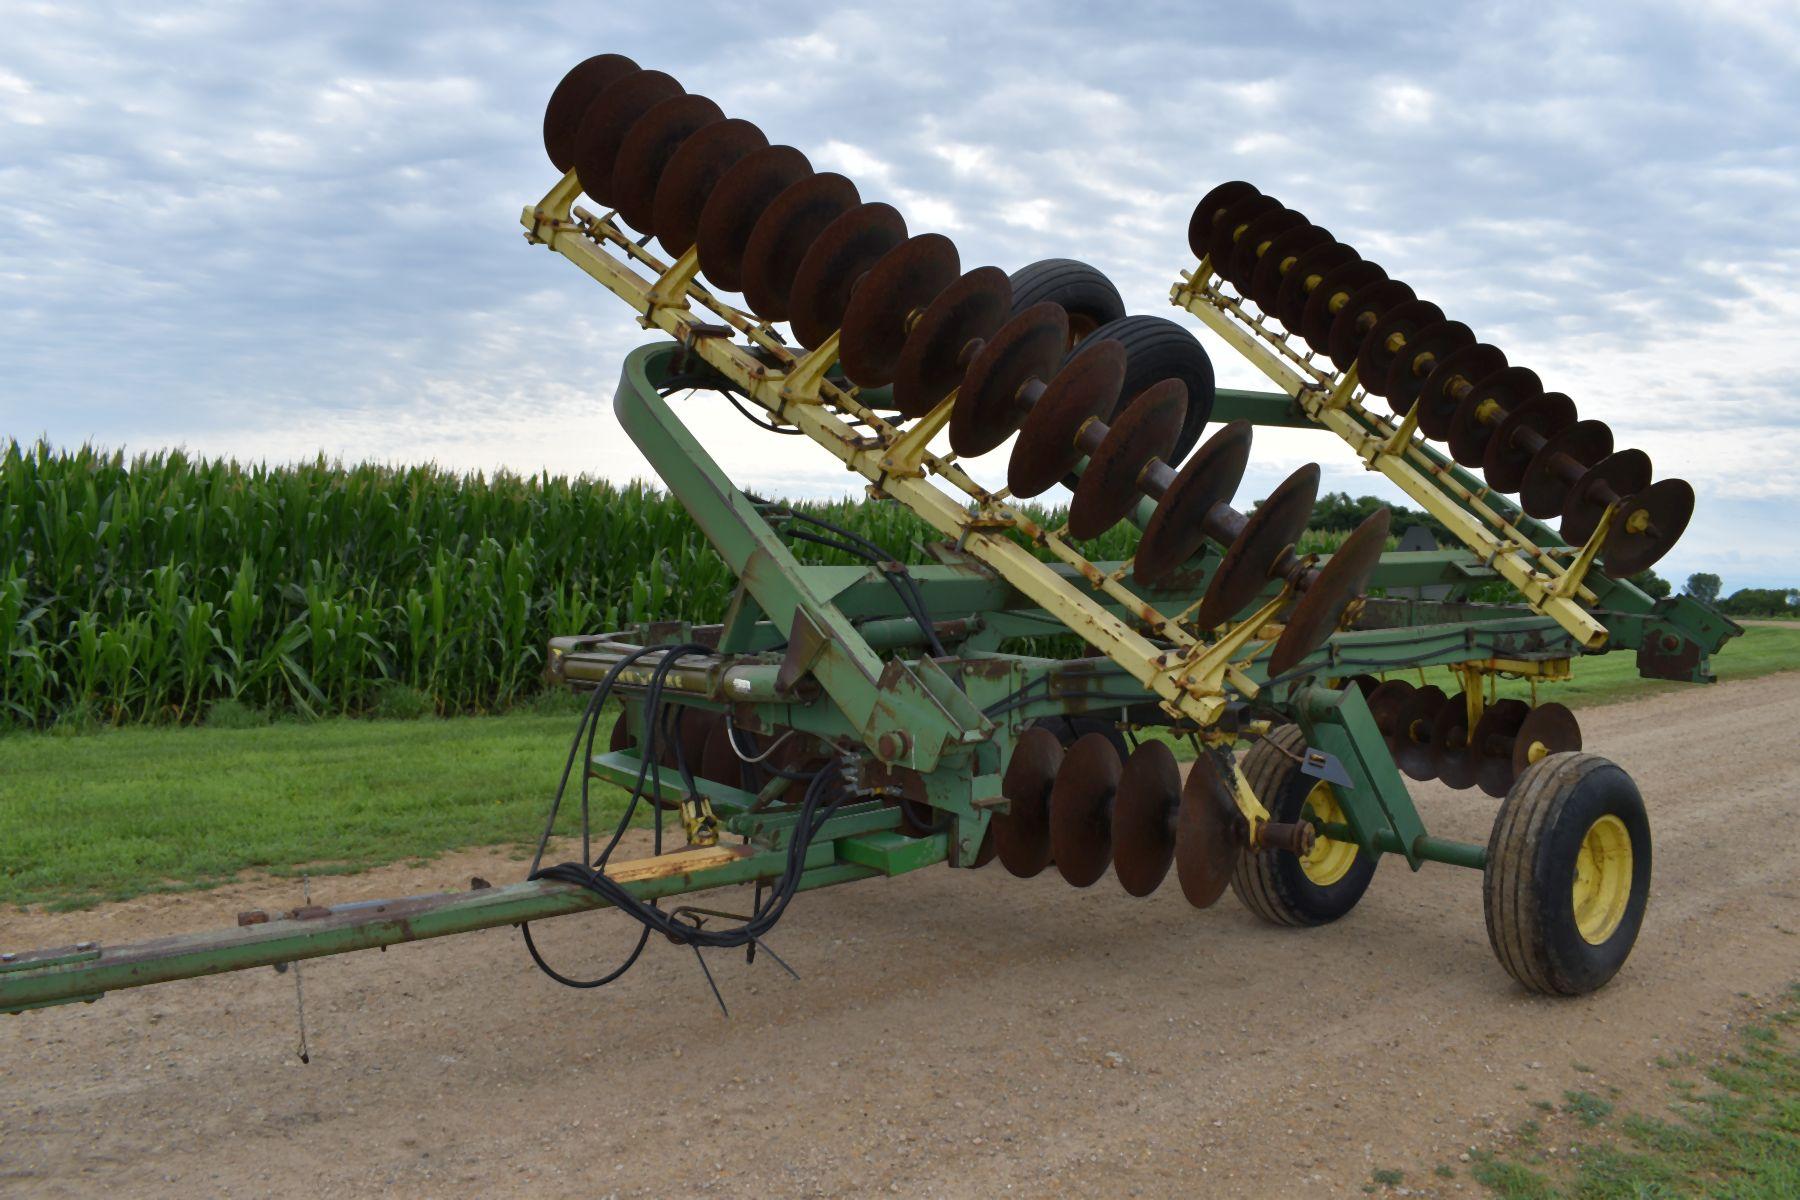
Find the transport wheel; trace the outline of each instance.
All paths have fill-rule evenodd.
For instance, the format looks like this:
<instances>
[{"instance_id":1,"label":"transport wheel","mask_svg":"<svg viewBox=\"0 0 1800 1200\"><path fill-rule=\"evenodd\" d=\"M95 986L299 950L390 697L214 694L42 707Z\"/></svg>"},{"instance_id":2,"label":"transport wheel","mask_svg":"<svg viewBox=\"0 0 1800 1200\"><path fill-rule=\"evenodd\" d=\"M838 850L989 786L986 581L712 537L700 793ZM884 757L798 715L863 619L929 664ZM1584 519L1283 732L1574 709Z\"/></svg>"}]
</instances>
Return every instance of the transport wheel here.
<instances>
[{"instance_id":1,"label":"transport wheel","mask_svg":"<svg viewBox=\"0 0 1800 1200\"><path fill-rule=\"evenodd\" d=\"M1118 289L1105 274L1088 264L1073 259L1047 259L1030 264L1011 274L1012 311L1015 315L1038 303L1048 301L1062 306L1069 315L1070 346L1077 344L1097 327L1125 316L1125 307Z\"/></svg>"},{"instance_id":2,"label":"transport wheel","mask_svg":"<svg viewBox=\"0 0 1800 1200\"><path fill-rule=\"evenodd\" d=\"M1247 909L1273 924L1301 927L1318 926L1337 920L1355 907L1368 887L1378 863L1354 844L1319 837L1310 852L1303 856L1271 849L1240 855L1230 884ZM1298 757L1305 749L1305 740L1297 724L1280 725L1250 749L1242 765L1248 782L1275 822L1294 822L1308 818L1341 823L1345 817L1331 785L1301 773Z\"/></svg>"},{"instance_id":3,"label":"transport wheel","mask_svg":"<svg viewBox=\"0 0 1800 1200\"><path fill-rule=\"evenodd\" d=\"M1642 797L1628 773L1609 760L1586 752L1562 752L1545 757L1523 770L1503 801L1490 837L1484 880L1484 908L1491 945L1502 966L1527 989L1549 995L1581 995L1598 989L1616 974L1631 951L1643 919L1651 875L1651 837Z\"/></svg>"},{"instance_id":4,"label":"transport wheel","mask_svg":"<svg viewBox=\"0 0 1800 1200\"><path fill-rule=\"evenodd\" d=\"M1180 434L1165 461L1172 467L1178 467L1197 443L1214 407L1215 391L1214 371L1208 353L1190 330L1166 318L1148 315L1129 315L1099 326L1086 340L1109 339L1120 341L1127 353L1126 375L1115 410L1108 420L1116 419L1144 389L1168 377L1179 380L1186 387L1188 406Z\"/></svg>"}]
</instances>

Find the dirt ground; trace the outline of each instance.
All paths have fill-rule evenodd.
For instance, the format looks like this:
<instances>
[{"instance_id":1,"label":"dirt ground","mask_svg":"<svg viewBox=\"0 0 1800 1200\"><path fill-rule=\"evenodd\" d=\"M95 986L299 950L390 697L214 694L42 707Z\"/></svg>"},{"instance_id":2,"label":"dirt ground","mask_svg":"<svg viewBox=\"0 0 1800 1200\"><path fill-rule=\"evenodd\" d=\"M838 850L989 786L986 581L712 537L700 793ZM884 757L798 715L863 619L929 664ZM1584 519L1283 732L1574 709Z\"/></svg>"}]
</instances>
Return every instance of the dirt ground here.
<instances>
[{"instance_id":1,"label":"dirt ground","mask_svg":"<svg viewBox=\"0 0 1800 1200\"><path fill-rule=\"evenodd\" d=\"M1172 881L1150 900L1132 901L1109 878L1078 892L1051 872L1031 881L944 869L800 896L771 942L803 977L721 952L710 959L732 1011L722 1020L689 950L654 944L633 974L601 993L566 991L537 974L510 928L307 963L303 975L312 1064L297 1062L294 979L265 970L172 984L0 1021L0 1193L12 1195L590 1195L1360 1195L1374 1168L1398 1168L1425 1195L1478 1191L1461 1168L1450 1182L1430 1173L1571 1088L1617 1086L1663 1104L1657 1055L1716 1049L1751 1005L1800 977L1800 886L1787 827L1800 774L1790 747L1800 716L1800 673L1594 710L1584 715L1588 744L1631 769L1648 799L1656 841L1655 882L1645 933L1624 972L1597 996L1567 1002L1529 996L1500 971L1487 946L1476 873L1387 860L1360 909L1335 927L1297 932L1263 926L1230 897L1207 913L1189 909ZM0 941L26 947L93 937L108 943L228 923L239 908L298 904L297 881L273 880L71 914L0 916ZM470 874L517 879L522 867L497 850L314 883L319 903L466 886ZM628 938L622 918L596 913L538 927L556 964L588 970L612 960ZM1485 840L1494 802L1421 784L1414 792L1434 832Z\"/></svg>"}]
</instances>

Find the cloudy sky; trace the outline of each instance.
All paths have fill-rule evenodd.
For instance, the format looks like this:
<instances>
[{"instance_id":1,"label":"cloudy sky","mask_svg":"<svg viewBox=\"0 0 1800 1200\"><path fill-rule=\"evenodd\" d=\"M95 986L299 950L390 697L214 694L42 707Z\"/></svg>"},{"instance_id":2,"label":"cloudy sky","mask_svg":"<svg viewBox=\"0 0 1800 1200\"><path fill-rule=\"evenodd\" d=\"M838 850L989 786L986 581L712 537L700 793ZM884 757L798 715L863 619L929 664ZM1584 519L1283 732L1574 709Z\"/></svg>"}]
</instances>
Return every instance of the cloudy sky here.
<instances>
[{"instance_id":1,"label":"cloudy sky","mask_svg":"<svg viewBox=\"0 0 1800 1200\"><path fill-rule=\"evenodd\" d=\"M1732 586L1800 583L1800 425L1791 385L1800 372L1800 14L1791 3L1374 6L1349 3L760 5L239 4L0 3L0 436L285 460L313 454L631 477L643 466L608 409L620 355L645 337L617 302L568 264L523 243L517 214L555 181L539 139L543 101L571 63L609 49L659 68L902 209L912 229L949 233L967 265L1077 256L1108 271L1134 311L1180 316L1166 304L1193 202L1216 181L1243 177L1312 216L1542 376L1700 492L1696 522L1661 572L1717 571ZM849 479L813 447L751 436L717 403L683 410L741 483L788 495L845 492ZM1262 436L1248 494L1316 455L1330 488L1382 492L1329 434ZM1210 340L1222 384L1257 387L1260 377Z\"/></svg>"}]
</instances>

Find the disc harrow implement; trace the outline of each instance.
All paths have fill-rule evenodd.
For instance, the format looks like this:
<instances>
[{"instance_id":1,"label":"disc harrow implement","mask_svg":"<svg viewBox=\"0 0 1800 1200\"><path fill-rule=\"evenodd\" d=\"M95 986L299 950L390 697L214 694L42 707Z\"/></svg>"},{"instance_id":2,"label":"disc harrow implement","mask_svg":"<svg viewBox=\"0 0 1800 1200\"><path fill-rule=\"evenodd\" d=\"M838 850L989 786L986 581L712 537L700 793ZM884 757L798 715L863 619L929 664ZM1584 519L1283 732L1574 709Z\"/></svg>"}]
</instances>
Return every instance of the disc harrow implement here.
<instances>
[{"instance_id":1,"label":"disc harrow implement","mask_svg":"<svg viewBox=\"0 0 1800 1200\"><path fill-rule=\"evenodd\" d=\"M595 987L626 969L585 981L562 974L531 940L531 922L606 908L643 927L639 944L760 953L799 893L943 864L1096 885L1110 869L1128 896L1151 896L1172 872L1191 906L1210 907L1229 889L1275 926L1320 925L1351 913L1383 859L1482 870L1490 937L1504 968L1525 988L1568 995L1597 989L1623 964L1643 918L1651 850L1642 799L1624 771L1585 750L1573 713L1535 697L1586 654L1632 649L1644 675L1700 681L1735 626L1688 599L1654 602L1626 578L1665 555L1688 521L1694 495L1522 368L1306 216L1238 180L1211 189L1193 212L1176 302L1278 384L1280 393L1216 390L1205 349L1172 321L1122 314L1117 288L1091 265L1048 258L1018 274L968 262L945 234L913 229L898 208L660 71L605 53L579 63L550 93L542 139L558 181L520 216L525 236L601 284L655 340L626 356L611 405L620 425L739 581L716 625L654 620L551 641L548 678L588 697L544 830L576 811L581 856L546 864L547 840L523 882L403 900L246 915L234 930L122 947L77 946L0 954L0 1011L24 1011L161 981L512 924L548 977ZM903 508L932 531L926 546L884 545L817 515L741 491L694 436L677 408L699 422L748 421L839 463L875 503ZM1324 534L1317 462L1284 465L1259 503L1239 505L1256 425L1330 430L1434 516L1456 545L1397 551L1387 508ZM1485 844L1432 836L1402 776L1505 797ZM614 783L654 822L656 854L624 862L589 826L591 781ZM719 887L744 887L739 914L660 901ZM975 473L1010 440L1003 485ZM1067 488L1066 514L1025 505ZM1133 547L1123 558L1092 558L1102 543Z\"/></svg>"}]
</instances>

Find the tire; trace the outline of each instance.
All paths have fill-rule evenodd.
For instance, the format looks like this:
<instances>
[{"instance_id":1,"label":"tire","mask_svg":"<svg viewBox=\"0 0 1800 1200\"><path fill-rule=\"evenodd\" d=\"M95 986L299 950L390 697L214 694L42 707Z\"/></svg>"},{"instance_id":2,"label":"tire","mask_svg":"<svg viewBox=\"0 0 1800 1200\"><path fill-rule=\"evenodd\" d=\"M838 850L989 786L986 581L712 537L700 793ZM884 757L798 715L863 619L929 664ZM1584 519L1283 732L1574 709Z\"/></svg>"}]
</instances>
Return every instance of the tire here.
<instances>
[{"instance_id":1,"label":"tire","mask_svg":"<svg viewBox=\"0 0 1800 1200\"><path fill-rule=\"evenodd\" d=\"M1129 749L1123 734L1117 727L1117 722L1086 715L1057 715L1034 720L1030 725L1046 727L1067 748L1082 736L1091 733L1101 733L1111 742L1122 761L1129 755Z\"/></svg>"},{"instance_id":2,"label":"tire","mask_svg":"<svg viewBox=\"0 0 1800 1200\"><path fill-rule=\"evenodd\" d=\"M1624 770L1601 756L1580 752L1564 752L1545 757L1521 773L1503 801L1490 837L1484 880L1484 908L1490 943L1501 965L1524 987L1545 995L1582 995L1602 987L1621 969L1635 942L1646 910L1651 873L1651 840L1647 814L1638 788ZM1576 887L1583 882L1583 899L1578 903Z\"/></svg>"},{"instance_id":3,"label":"tire","mask_svg":"<svg viewBox=\"0 0 1800 1200\"><path fill-rule=\"evenodd\" d=\"M1177 378L1187 386L1189 407L1175 447L1168 461L1170 466L1178 466L1196 444L1211 415L1215 393L1214 371L1208 354L1191 331L1171 320L1149 315L1131 315L1101 325L1089 335L1090 339L1112 338L1124 344L1127 355L1126 378L1114 416L1146 387L1166 378Z\"/></svg>"},{"instance_id":4,"label":"tire","mask_svg":"<svg viewBox=\"0 0 1800 1200\"><path fill-rule=\"evenodd\" d=\"M1321 838L1307 858L1272 849L1241 855L1231 881L1232 889L1249 910L1274 925L1308 927L1330 923L1349 913L1365 894L1377 866L1376 858L1355 847ZM1316 803L1315 788L1324 788L1329 798L1330 786L1302 773L1297 758L1307 745L1298 725L1279 725L1248 751L1243 766L1248 783L1276 822L1300 821L1310 798Z\"/></svg>"},{"instance_id":5,"label":"tire","mask_svg":"<svg viewBox=\"0 0 1800 1200\"><path fill-rule=\"evenodd\" d=\"M1014 315L1040 302L1053 302L1063 307L1070 317L1071 345L1077 344L1095 329L1125 316L1125 308L1121 295L1107 276L1089 264L1069 259L1046 259L1025 266L1010 276Z\"/></svg>"}]
</instances>

